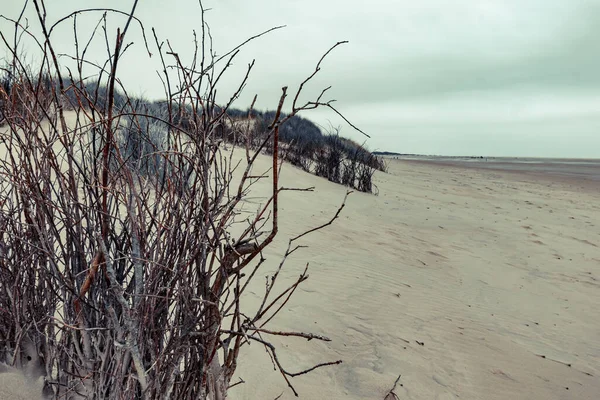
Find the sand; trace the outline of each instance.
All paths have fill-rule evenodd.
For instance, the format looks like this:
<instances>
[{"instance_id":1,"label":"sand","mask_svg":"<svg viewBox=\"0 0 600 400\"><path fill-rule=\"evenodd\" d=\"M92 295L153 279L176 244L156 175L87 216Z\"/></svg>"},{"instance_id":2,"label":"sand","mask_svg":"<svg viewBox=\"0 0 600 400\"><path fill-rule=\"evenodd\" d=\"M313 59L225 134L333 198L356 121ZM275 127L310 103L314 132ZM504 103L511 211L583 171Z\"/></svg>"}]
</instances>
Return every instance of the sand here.
<instances>
[{"instance_id":1,"label":"sand","mask_svg":"<svg viewBox=\"0 0 600 400\"><path fill-rule=\"evenodd\" d=\"M395 390L401 399L598 399L600 391L600 267L600 191L577 182L556 181L533 175L443 166L434 164L391 161L389 174L376 174L380 196L352 193L340 221L304 241L310 247L287 266L298 273L303 260L311 260L311 277L286 311L272 325L279 329L311 330L334 340L326 344L289 339L280 350L287 358L289 369L295 372L314 363L342 359L343 364L292 380L303 399L382 399L400 373L403 386ZM327 219L342 198L346 189L288 167L283 172L284 182L296 182L296 186L316 186L315 193L290 193L282 200L284 220L281 238ZM244 352L237 375L248 382L231 390L233 399L248 399L293 398L279 374L272 371L268 357L259 346L253 346Z\"/></svg>"},{"instance_id":2,"label":"sand","mask_svg":"<svg viewBox=\"0 0 600 400\"><path fill-rule=\"evenodd\" d=\"M389 173L375 174L380 196L352 193L340 218L331 226L304 239L301 244L311 246L288 261L281 287L299 275L308 260L310 276L285 309L270 325L271 329L310 331L333 339L327 343L290 338L278 341L280 358L292 373L316 363L341 359L344 363L292 379L302 399L382 399L400 374L399 399L598 399L600 392L600 193L593 187L522 174L391 160ZM268 259L263 275L274 268L290 236L330 219L347 190L285 164L282 173L283 186L315 187L315 193L285 192L281 200L281 227L279 237L266 254ZM231 390L231 399L254 399L295 398L261 347L255 344L243 349L235 376L247 381ZM27 398L14 373L0 374L0 399ZM259 299L265 284L261 277L247 298L250 307ZM267 193L262 186L247 201L249 209L255 209ZM261 158L259 165L266 168L269 160Z\"/></svg>"},{"instance_id":3,"label":"sand","mask_svg":"<svg viewBox=\"0 0 600 400\"><path fill-rule=\"evenodd\" d=\"M0 399L5 400L27 400L40 399L41 397L43 382L41 377L38 381L27 377L21 372L11 368L7 368L4 366L0 366Z\"/></svg>"}]
</instances>

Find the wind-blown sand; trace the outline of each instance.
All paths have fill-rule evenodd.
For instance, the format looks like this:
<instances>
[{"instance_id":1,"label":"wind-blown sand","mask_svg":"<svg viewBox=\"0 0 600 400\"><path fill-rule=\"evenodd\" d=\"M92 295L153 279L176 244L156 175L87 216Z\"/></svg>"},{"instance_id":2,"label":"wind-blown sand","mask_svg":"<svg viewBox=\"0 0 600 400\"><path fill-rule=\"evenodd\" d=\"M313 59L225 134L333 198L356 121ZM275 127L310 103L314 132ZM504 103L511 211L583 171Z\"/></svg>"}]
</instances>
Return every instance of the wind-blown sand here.
<instances>
[{"instance_id":1,"label":"wind-blown sand","mask_svg":"<svg viewBox=\"0 0 600 400\"><path fill-rule=\"evenodd\" d=\"M310 260L310 279L302 285L283 312L270 325L270 329L308 331L330 337L333 342L325 343L294 338L274 339L280 359L292 373L320 362L342 359L344 363L291 379L303 399L382 399L400 373L402 386L395 391L401 399L597 399L600 395L600 191L590 183L548 180L533 175L401 161L390 161L390 173L375 175L380 196L352 193L340 218L332 226L306 237L300 244L311 246L287 261L281 287L299 275L306 262ZM291 235L327 221L335 212L347 189L285 165L282 172L282 186L316 187L315 193L285 192L281 198L280 235L267 254L269 262L263 274L274 268ZM256 343L243 349L236 374L247 382L230 390L231 399L273 399L283 392L282 399L295 398L278 372L274 371L265 350ZM0 374L0 399L24 398L14 374ZM264 288L264 278L258 278L247 303L257 302ZM253 192L247 203L254 210L267 193ZM262 158L259 163L266 168L269 160Z\"/></svg>"},{"instance_id":2,"label":"wind-blown sand","mask_svg":"<svg viewBox=\"0 0 600 400\"><path fill-rule=\"evenodd\" d=\"M311 260L311 275L288 309L271 328L308 330L329 336L334 341L324 344L288 338L280 351L287 359L290 372L300 370L314 363L342 359L345 363L293 379L301 397L309 399L382 399L400 373L402 386L395 391L403 399L598 399L600 393L600 192L587 183L545 180L532 175L405 162L391 161L389 174L376 174L380 196L352 193L340 219L332 226L305 239L310 247L286 267L299 273L303 260ZM285 166L282 182L296 182L296 186L316 186L316 193L285 193L281 239L309 225L326 221L341 200L346 189ZM248 382L231 390L233 399L270 399L284 392L282 398L294 398L278 373L269 369L270 362L263 349L253 344L243 356L238 374Z\"/></svg>"}]
</instances>

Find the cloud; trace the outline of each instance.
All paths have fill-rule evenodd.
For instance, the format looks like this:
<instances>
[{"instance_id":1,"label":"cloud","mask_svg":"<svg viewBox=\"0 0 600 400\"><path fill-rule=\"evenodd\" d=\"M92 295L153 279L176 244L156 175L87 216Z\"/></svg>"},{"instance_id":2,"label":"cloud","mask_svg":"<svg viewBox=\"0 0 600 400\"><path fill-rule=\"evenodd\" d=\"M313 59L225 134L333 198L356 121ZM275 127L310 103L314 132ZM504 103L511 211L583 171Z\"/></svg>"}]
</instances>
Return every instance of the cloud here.
<instances>
[{"instance_id":1,"label":"cloud","mask_svg":"<svg viewBox=\"0 0 600 400\"><path fill-rule=\"evenodd\" d=\"M337 49L323 62L322 69L306 89L306 99L319 93L322 88L332 85L329 95L338 100L337 107L373 136L373 147L412 152L439 149L458 154L482 149L482 139L497 143L490 148L506 155L514 153L547 154L563 147L573 156L576 147L588 157L592 151L600 157L600 135L590 135L599 118L600 74L600 31L596 28L600 15L600 3L594 0L420 0L373 0L369 2L341 0L263 0L256 2L241 2L237 0L204 0L215 48L221 54L257 32L286 23L286 28L263 37L244 48L224 78L220 99L225 101L240 82L249 63L256 58L255 68L237 107L247 107L255 93L259 95L258 108L274 108L284 84L292 90L311 73L322 54L338 40L350 40L348 44ZM158 0L147 0L139 4L137 15L146 22L147 35L154 26L161 41L168 38L174 49L189 60L193 46L191 31L200 31L200 13L196 0L176 0L168 5ZM140 39L138 28L130 30L128 38L136 43L120 67L120 76L130 89L154 97L162 96L162 87L155 73L161 68L157 57L148 60ZM79 1L67 0L49 6L49 21L81 6ZM67 24L54 34L58 43L65 48L72 46L72 26ZM332 113L317 112L304 115L323 125L343 123ZM94 59L105 59L105 48L99 44L89 55ZM19 10L18 2L12 2L1 12L15 16ZM90 32L93 27L92 19L80 17L81 30ZM118 0L106 0L101 6L118 8L123 6ZM573 136L582 142L582 146L561 146ZM118 23L115 19L108 33L112 39ZM539 139L514 141L534 135ZM354 135L346 125L343 133ZM480 132L491 132L483 139ZM0 25L4 33L7 25Z\"/></svg>"}]
</instances>

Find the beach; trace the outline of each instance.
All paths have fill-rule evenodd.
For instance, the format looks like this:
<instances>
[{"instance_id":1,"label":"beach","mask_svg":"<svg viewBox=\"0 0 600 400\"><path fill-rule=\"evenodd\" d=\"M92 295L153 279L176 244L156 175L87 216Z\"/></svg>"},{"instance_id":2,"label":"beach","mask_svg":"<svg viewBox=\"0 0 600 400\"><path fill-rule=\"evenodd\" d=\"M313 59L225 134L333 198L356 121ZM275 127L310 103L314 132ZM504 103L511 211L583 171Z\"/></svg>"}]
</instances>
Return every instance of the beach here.
<instances>
[{"instance_id":1,"label":"beach","mask_svg":"<svg viewBox=\"0 0 600 400\"><path fill-rule=\"evenodd\" d=\"M308 341L295 337L269 338L278 348L279 359L289 372L296 372L322 362L342 360L342 364L319 369L291 380L303 399L383 399L401 374L396 393L402 399L596 399L600 390L600 199L599 182L577 178L545 176L533 173L422 161L389 160L389 172L374 175L379 195L351 193L339 218L330 226L303 238L299 244L309 246L290 257L282 272L281 289L298 277L309 261L309 276L279 315L269 324L269 330L310 332L329 337L331 342ZM283 192L280 202L280 233L265 255L267 262L259 274L266 275L275 269L290 237L329 220L342 202L347 189L284 164L281 174L281 186L315 187L314 192ZM230 389L230 399L290 399L295 397L258 342L242 348L233 384L241 377L245 382ZM29 398L14 373L0 374L0 399ZM250 309L262 299L265 281L257 278L244 301ZM269 185L258 185L246 202L250 211L267 198ZM267 169L270 159L260 156L257 167Z\"/></svg>"},{"instance_id":2,"label":"beach","mask_svg":"<svg viewBox=\"0 0 600 400\"><path fill-rule=\"evenodd\" d=\"M590 181L597 186L600 181L600 159L575 159L547 158L495 157L454 157L432 156L402 156L395 159L407 161L420 161L436 165L442 165L452 167L474 168L490 170L494 170L502 172L514 172L532 175L537 175L538 177L551 178L556 181L564 178L567 183L572 184L578 181Z\"/></svg>"},{"instance_id":3,"label":"beach","mask_svg":"<svg viewBox=\"0 0 600 400\"><path fill-rule=\"evenodd\" d=\"M272 329L310 331L330 337L333 342L317 343L291 338L280 342L280 355L293 372L321 362L342 359L344 363L292 379L302 399L383 399L397 377L401 376L396 392L400 399L596 399L600 390L600 319L596 317L600 299L600 195L595 182L516 171L492 170L470 166L390 160L389 173L375 175L380 196L352 193L340 219L325 230L310 236L302 243L310 246L286 267L297 275L305 261L311 261L310 278L293 298L287 310L273 322ZM346 189L306 174L286 165L283 169L282 182L297 182L297 186L316 186L315 193L287 193L282 202L284 219L278 245L283 246L284 238L312 224L317 225L333 214ZM232 399L276 398L294 398L281 377L273 368L263 348L252 345L241 356L237 375L247 382L231 390Z\"/></svg>"}]
</instances>

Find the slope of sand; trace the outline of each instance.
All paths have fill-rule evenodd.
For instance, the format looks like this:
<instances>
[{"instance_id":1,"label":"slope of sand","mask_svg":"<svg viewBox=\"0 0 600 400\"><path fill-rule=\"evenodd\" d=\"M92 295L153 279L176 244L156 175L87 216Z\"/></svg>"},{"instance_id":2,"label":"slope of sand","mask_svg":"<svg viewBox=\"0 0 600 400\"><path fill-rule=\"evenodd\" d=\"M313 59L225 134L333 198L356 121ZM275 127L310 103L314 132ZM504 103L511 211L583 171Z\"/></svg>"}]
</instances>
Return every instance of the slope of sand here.
<instances>
[{"instance_id":1,"label":"slope of sand","mask_svg":"<svg viewBox=\"0 0 600 400\"><path fill-rule=\"evenodd\" d=\"M344 363L292 379L302 399L382 399L398 375L402 374L396 393L403 399L598 399L600 385L600 191L574 183L543 180L533 176L416 163L391 161L390 173L375 175L380 196L352 193L340 218L332 226L304 238L300 244L311 246L294 255L285 266L280 288L291 282L310 260L310 277L269 327L274 330L296 330L326 335L333 340L327 343L290 338L271 340L279 346L279 358L292 373L320 362L342 359ZM269 260L260 274L265 275L275 268L290 236L327 221L335 212L347 190L285 164L282 173L282 186L315 187L315 193L284 192L281 201L281 233L266 255ZM231 399L254 399L295 398L263 349L256 343L243 349L236 374L247 382L232 389ZM0 374L0 399L11 399L9 392L24 394L15 374ZM246 201L247 210L255 210L267 195L266 184L259 186ZM249 308L259 303L265 282L261 275L246 298ZM268 159L261 158L258 167L268 168Z\"/></svg>"},{"instance_id":2,"label":"slope of sand","mask_svg":"<svg viewBox=\"0 0 600 400\"><path fill-rule=\"evenodd\" d=\"M38 380L31 379L21 372L11 368L7 368L4 366L0 366L0 399L5 400L31 400L40 399L41 397L43 382L41 378Z\"/></svg>"},{"instance_id":3,"label":"slope of sand","mask_svg":"<svg viewBox=\"0 0 600 400\"><path fill-rule=\"evenodd\" d=\"M311 261L310 277L281 316L273 322L270 329L296 329L330 336L332 343L320 343L291 338L280 342L280 355L292 373L319 362L343 359L343 364L292 379L302 399L382 399L400 373L402 386L395 391L403 399L598 399L600 389L600 190L576 182L544 180L536 176L406 162L391 161L389 174L376 174L380 196L352 193L340 219L326 229L306 238L302 243L311 246L286 264L290 275L297 276L306 261ZM285 237L328 220L342 199L346 189L287 166L283 168L282 183L317 187L314 193L286 193L282 201L282 229L277 246L282 248ZM248 382L231 390L233 399L273 399L283 392L282 400L294 397L260 346L252 345L242 354L237 375ZM271 250L272 264L280 252ZM257 299L263 288L256 287Z\"/></svg>"}]
</instances>

